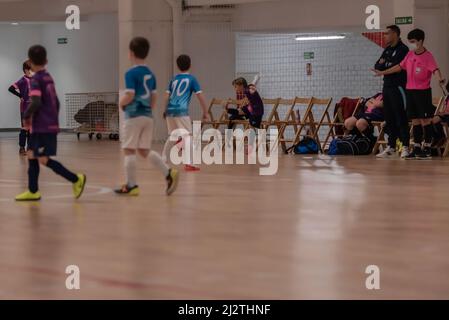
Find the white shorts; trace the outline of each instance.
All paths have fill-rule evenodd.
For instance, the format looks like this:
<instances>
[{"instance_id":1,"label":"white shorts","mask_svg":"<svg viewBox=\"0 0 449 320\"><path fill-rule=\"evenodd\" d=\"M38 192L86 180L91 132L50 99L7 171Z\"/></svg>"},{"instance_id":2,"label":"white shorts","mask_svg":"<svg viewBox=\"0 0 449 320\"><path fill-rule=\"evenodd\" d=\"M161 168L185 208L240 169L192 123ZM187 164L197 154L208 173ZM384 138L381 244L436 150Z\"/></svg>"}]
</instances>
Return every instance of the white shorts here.
<instances>
[{"instance_id":1,"label":"white shorts","mask_svg":"<svg viewBox=\"0 0 449 320\"><path fill-rule=\"evenodd\" d=\"M192 133L192 121L189 116L177 117L171 117L167 116L166 118L167 122L167 127L170 135L174 130L179 129L183 129L187 130L191 135Z\"/></svg>"},{"instance_id":2,"label":"white shorts","mask_svg":"<svg viewBox=\"0 0 449 320\"><path fill-rule=\"evenodd\" d=\"M152 145L153 131L153 119L149 117L143 116L139 116L139 117L127 119L124 122L122 134L122 149L139 149L150 150Z\"/></svg>"}]
</instances>

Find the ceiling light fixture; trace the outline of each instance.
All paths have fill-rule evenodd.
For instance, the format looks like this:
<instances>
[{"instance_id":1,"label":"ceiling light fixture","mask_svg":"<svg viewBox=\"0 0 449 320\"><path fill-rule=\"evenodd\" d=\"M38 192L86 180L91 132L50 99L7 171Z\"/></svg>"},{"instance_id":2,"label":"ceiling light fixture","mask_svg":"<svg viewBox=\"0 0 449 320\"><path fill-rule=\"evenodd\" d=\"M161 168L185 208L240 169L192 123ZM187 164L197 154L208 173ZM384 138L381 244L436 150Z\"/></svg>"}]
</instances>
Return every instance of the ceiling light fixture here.
<instances>
[{"instance_id":1,"label":"ceiling light fixture","mask_svg":"<svg viewBox=\"0 0 449 320\"><path fill-rule=\"evenodd\" d=\"M296 36L295 40L298 41L310 41L327 40L338 40L345 39L346 37L346 35L331 35L327 36Z\"/></svg>"}]
</instances>

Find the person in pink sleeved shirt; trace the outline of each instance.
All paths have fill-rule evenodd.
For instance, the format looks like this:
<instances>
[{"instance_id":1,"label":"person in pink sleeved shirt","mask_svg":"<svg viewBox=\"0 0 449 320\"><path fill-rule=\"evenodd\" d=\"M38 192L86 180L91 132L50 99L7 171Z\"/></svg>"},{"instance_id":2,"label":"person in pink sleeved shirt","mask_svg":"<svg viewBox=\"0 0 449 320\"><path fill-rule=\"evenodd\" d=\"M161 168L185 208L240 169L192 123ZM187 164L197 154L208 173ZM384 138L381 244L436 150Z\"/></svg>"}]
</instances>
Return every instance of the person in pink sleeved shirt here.
<instances>
[{"instance_id":1,"label":"person in pink sleeved shirt","mask_svg":"<svg viewBox=\"0 0 449 320\"><path fill-rule=\"evenodd\" d=\"M424 47L425 32L419 29L414 29L408 34L409 46L411 50L400 64L387 70L383 71L375 70L376 75L381 76L387 75L399 72L402 70L407 70L407 113L413 125L413 133L414 145L413 152L405 159L431 159L431 146L433 135L432 119L434 114L434 108L432 102L432 98L431 83L432 75L436 75L442 86L445 83L438 65L431 52Z\"/></svg>"}]
</instances>

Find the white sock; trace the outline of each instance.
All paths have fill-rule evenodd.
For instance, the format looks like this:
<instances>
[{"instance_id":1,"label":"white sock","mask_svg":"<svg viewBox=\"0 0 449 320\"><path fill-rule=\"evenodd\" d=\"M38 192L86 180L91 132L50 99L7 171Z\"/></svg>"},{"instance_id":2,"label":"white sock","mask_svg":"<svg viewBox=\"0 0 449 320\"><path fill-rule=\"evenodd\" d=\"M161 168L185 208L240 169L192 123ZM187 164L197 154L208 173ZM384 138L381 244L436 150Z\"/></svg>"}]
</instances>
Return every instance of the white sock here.
<instances>
[{"instance_id":1,"label":"white sock","mask_svg":"<svg viewBox=\"0 0 449 320\"><path fill-rule=\"evenodd\" d=\"M136 155L126 155L124 159L125 171L126 175L127 183L129 187L133 187L137 185L136 180Z\"/></svg>"},{"instance_id":2,"label":"white sock","mask_svg":"<svg viewBox=\"0 0 449 320\"><path fill-rule=\"evenodd\" d=\"M159 154L154 151L151 151L149 155L149 158L153 165L157 167L164 176L165 177L167 177L169 173L169 168L163 160Z\"/></svg>"},{"instance_id":3,"label":"white sock","mask_svg":"<svg viewBox=\"0 0 449 320\"><path fill-rule=\"evenodd\" d=\"M183 151L186 151L188 146L190 154L190 155L186 160L184 164L187 165L192 165L193 161L192 162L194 149L193 142L193 140L191 136L190 135L188 136L184 136L183 139Z\"/></svg>"},{"instance_id":4,"label":"white sock","mask_svg":"<svg viewBox=\"0 0 449 320\"><path fill-rule=\"evenodd\" d=\"M181 141L171 141L169 136L169 138L166 141L161 155L162 159L165 163L168 163L168 158L170 155L171 149L175 146L179 149L177 150L182 150L184 143L183 144L181 139Z\"/></svg>"},{"instance_id":5,"label":"white sock","mask_svg":"<svg viewBox=\"0 0 449 320\"><path fill-rule=\"evenodd\" d=\"M170 137L168 137L164 145L163 150L161 156L162 156L162 160L166 163L168 163L168 161L167 160L170 155L171 148L177 143L175 142L170 140Z\"/></svg>"}]
</instances>

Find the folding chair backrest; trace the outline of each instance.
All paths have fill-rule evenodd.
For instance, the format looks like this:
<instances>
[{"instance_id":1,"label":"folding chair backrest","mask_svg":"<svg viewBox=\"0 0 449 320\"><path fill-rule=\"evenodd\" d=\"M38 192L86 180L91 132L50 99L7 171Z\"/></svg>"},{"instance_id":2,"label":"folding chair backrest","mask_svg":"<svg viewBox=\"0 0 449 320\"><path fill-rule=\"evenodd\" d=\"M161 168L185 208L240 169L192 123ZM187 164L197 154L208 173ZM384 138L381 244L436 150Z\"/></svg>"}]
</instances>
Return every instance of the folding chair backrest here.
<instances>
[{"instance_id":1,"label":"folding chair backrest","mask_svg":"<svg viewBox=\"0 0 449 320\"><path fill-rule=\"evenodd\" d=\"M296 97L295 100L295 104L292 110L290 117L290 121L294 121L298 123L302 123L305 121L306 115L310 113L310 109L312 104L312 98L310 97ZM298 118L299 115L299 120Z\"/></svg>"},{"instance_id":2,"label":"folding chair backrest","mask_svg":"<svg viewBox=\"0 0 449 320\"><path fill-rule=\"evenodd\" d=\"M220 120L223 115L225 111L225 106L227 102L226 100L221 99L213 98L209 104L208 113L211 121L215 121Z\"/></svg>"},{"instance_id":3,"label":"folding chair backrest","mask_svg":"<svg viewBox=\"0 0 449 320\"><path fill-rule=\"evenodd\" d=\"M316 125L317 125L324 120L324 115L328 114L330 106L332 102L332 98L321 99L321 98L312 97L310 105L309 118Z\"/></svg>"},{"instance_id":4,"label":"folding chair backrest","mask_svg":"<svg viewBox=\"0 0 449 320\"><path fill-rule=\"evenodd\" d=\"M290 115L295 106L295 99L284 99L280 98L278 102L277 113L280 119L276 120L287 121L290 117Z\"/></svg>"},{"instance_id":5,"label":"folding chair backrest","mask_svg":"<svg viewBox=\"0 0 449 320\"><path fill-rule=\"evenodd\" d=\"M435 115L443 111L444 107L445 97L434 97L432 100L433 105L436 107L435 114Z\"/></svg>"},{"instance_id":6,"label":"folding chair backrest","mask_svg":"<svg viewBox=\"0 0 449 320\"><path fill-rule=\"evenodd\" d=\"M273 121L278 120L279 120L279 117L277 113L277 109L279 105L280 98L272 99L265 99L264 97L263 101L264 105L264 120L268 123L273 123Z\"/></svg>"},{"instance_id":7,"label":"folding chair backrest","mask_svg":"<svg viewBox=\"0 0 449 320\"><path fill-rule=\"evenodd\" d=\"M332 98L326 98L324 99L320 98L312 97L310 107L310 109L307 121L309 123L312 135L320 145L320 130L324 124L330 127L332 122L332 119L329 113L329 110L332 102ZM323 136L326 134L324 132Z\"/></svg>"}]
</instances>

